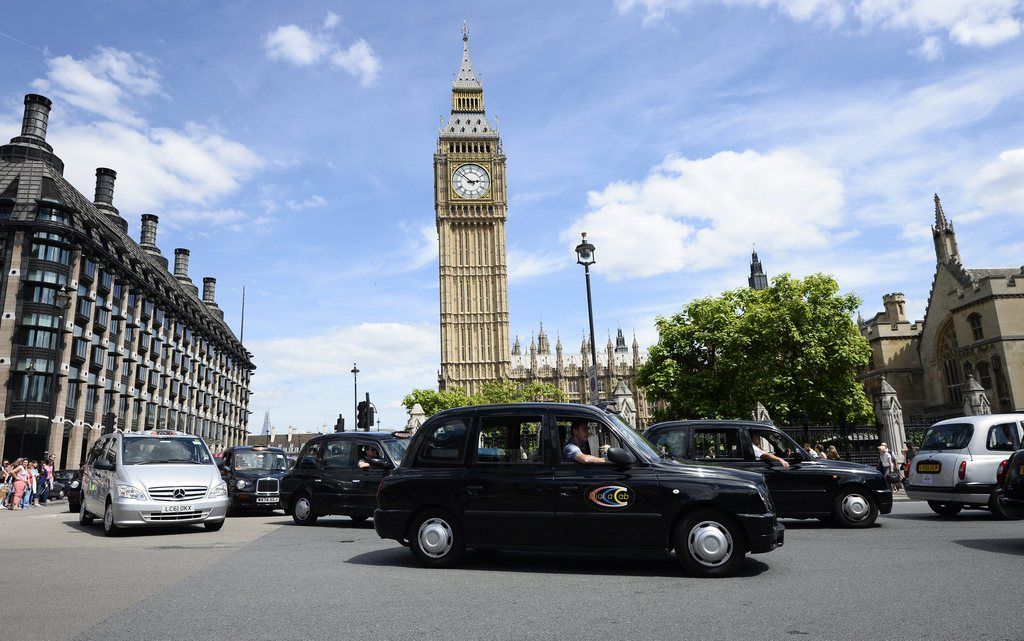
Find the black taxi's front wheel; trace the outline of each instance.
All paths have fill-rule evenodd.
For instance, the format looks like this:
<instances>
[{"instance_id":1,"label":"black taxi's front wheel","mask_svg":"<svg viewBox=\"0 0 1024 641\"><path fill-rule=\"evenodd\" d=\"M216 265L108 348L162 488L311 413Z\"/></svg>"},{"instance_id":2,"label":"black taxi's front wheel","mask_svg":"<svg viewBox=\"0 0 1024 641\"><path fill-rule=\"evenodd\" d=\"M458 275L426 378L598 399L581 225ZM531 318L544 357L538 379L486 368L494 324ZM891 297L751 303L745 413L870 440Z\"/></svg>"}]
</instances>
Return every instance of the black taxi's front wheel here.
<instances>
[{"instance_id":1,"label":"black taxi's front wheel","mask_svg":"<svg viewBox=\"0 0 1024 641\"><path fill-rule=\"evenodd\" d=\"M700 510L689 515L677 526L674 543L677 557L687 571L695 576L708 577L720 577L729 576L736 573L740 567L746 552L746 540L744 532L735 520L722 513L711 510Z\"/></svg>"},{"instance_id":2,"label":"black taxi's front wheel","mask_svg":"<svg viewBox=\"0 0 1024 641\"><path fill-rule=\"evenodd\" d=\"M438 509L424 511L411 524L409 534L410 550L418 562L425 567L451 567L459 563L465 554L465 546L461 529L453 515L446 511Z\"/></svg>"},{"instance_id":3,"label":"black taxi's front wheel","mask_svg":"<svg viewBox=\"0 0 1024 641\"><path fill-rule=\"evenodd\" d=\"M304 493L298 495L292 502L291 512L294 522L299 525L311 525L315 523L318 517L313 508L312 502L310 497Z\"/></svg>"}]
</instances>

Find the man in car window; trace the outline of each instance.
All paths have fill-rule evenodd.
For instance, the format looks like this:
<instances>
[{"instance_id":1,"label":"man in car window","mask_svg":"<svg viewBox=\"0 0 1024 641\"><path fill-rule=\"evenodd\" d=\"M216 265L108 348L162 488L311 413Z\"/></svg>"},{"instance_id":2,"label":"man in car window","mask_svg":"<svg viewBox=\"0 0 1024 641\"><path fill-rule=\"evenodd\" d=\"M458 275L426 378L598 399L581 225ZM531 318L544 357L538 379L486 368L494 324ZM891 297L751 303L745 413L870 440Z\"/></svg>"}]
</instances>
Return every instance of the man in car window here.
<instances>
[{"instance_id":1,"label":"man in car window","mask_svg":"<svg viewBox=\"0 0 1024 641\"><path fill-rule=\"evenodd\" d=\"M588 422L581 419L577 419L572 422L570 438L563 449L563 462L592 463L605 463L606 459L590 455L589 452L590 448L589 443L590 430ZM606 452L609 446L601 446L602 454Z\"/></svg>"},{"instance_id":2,"label":"man in car window","mask_svg":"<svg viewBox=\"0 0 1024 641\"><path fill-rule=\"evenodd\" d=\"M763 450L762 447L766 447L761 435L751 433L751 439L755 460L770 462L779 462L784 469L789 469L790 465L782 458L776 455Z\"/></svg>"}]
</instances>

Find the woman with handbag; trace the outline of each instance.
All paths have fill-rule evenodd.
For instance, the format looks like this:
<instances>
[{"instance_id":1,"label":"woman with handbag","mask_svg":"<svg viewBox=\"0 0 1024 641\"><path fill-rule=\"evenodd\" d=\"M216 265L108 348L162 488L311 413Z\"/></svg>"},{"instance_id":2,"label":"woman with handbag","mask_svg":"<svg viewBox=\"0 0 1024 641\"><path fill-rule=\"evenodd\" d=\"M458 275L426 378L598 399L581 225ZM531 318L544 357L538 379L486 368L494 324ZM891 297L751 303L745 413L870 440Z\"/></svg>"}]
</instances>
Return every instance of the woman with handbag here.
<instances>
[{"instance_id":1,"label":"woman with handbag","mask_svg":"<svg viewBox=\"0 0 1024 641\"><path fill-rule=\"evenodd\" d=\"M899 477L899 473L897 470L895 459L889 451L886 443L882 443L879 447L879 457L878 470L882 473L893 492L898 491Z\"/></svg>"}]
</instances>

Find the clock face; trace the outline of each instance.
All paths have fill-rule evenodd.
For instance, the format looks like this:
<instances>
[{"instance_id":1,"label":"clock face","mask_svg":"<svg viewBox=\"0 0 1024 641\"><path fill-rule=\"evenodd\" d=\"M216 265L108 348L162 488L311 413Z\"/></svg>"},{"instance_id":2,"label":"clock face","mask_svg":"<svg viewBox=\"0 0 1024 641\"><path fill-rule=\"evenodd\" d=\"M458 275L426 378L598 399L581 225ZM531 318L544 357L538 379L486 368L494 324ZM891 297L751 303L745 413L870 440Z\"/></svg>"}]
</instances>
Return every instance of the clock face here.
<instances>
[{"instance_id":1,"label":"clock face","mask_svg":"<svg viewBox=\"0 0 1024 641\"><path fill-rule=\"evenodd\" d=\"M474 164L463 164L454 173L452 179L452 186L457 193L464 198L480 198L486 193L489 188L490 180L486 170L481 166Z\"/></svg>"}]
</instances>

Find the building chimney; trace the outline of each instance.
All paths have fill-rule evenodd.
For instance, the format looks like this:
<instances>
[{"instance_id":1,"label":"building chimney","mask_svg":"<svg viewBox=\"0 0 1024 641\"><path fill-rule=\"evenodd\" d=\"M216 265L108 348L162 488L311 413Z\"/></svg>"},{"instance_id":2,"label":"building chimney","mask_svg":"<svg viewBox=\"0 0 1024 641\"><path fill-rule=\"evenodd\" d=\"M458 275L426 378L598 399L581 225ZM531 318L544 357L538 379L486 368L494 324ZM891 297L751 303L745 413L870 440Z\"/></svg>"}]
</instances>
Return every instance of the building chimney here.
<instances>
[{"instance_id":1,"label":"building chimney","mask_svg":"<svg viewBox=\"0 0 1024 641\"><path fill-rule=\"evenodd\" d=\"M216 306L215 296L216 278L212 277L203 277L203 294L202 301L208 305Z\"/></svg>"},{"instance_id":2,"label":"building chimney","mask_svg":"<svg viewBox=\"0 0 1024 641\"><path fill-rule=\"evenodd\" d=\"M188 274L190 251L186 248L176 248L174 251L175 256L174 267L174 276L180 280L189 280Z\"/></svg>"},{"instance_id":3,"label":"building chimney","mask_svg":"<svg viewBox=\"0 0 1024 641\"><path fill-rule=\"evenodd\" d=\"M94 202L97 206L106 206L112 208L113 204L114 185L116 178L116 171L108 168L96 168L96 182Z\"/></svg>"},{"instance_id":4,"label":"building chimney","mask_svg":"<svg viewBox=\"0 0 1024 641\"><path fill-rule=\"evenodd\" d=\"M141 217L141 227L140 246L149 251L160 253L156 245L158 216L151 214L143 214Z\"/></svg>"},{"instance_id":5,"label":"building chimney","mask_svg":"<svg viewBox=\"0 0 1024 641\"><path fill-rule=\"evenodd\" d=\"M52 104L52 100L37 94L27 94L24 99L25 105L21 137L30 138L40 142L45 142L48 123L48 118Z\"/></svg>"}]
</instances>

